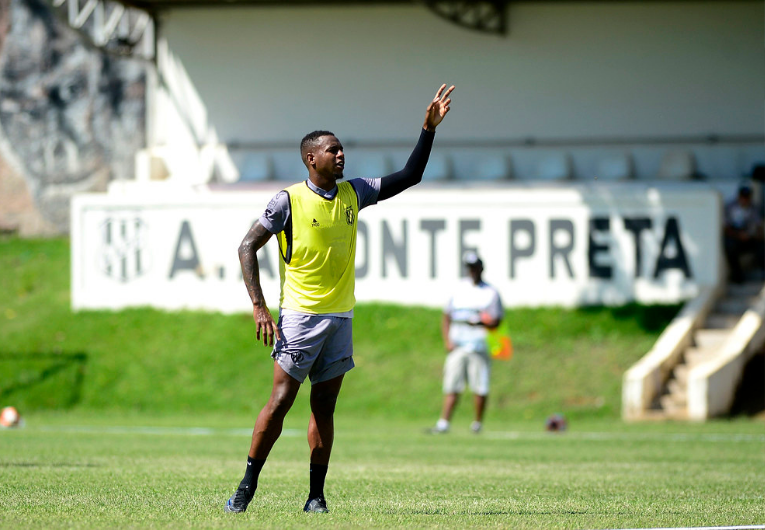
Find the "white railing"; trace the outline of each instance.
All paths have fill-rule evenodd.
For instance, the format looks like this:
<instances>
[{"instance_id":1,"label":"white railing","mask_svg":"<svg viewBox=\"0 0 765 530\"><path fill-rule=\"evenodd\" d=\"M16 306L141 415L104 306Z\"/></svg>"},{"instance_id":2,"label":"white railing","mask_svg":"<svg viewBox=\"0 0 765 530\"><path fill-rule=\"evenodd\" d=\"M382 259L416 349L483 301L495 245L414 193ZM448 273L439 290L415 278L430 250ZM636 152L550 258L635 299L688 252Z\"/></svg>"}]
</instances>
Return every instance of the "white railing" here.
<instances>
[{"instance_id":1,"label":"white railing","mask_svg":"<svg viewBox=\"0 0 765 530\"><path fill-rule=\"evenodd\" d=\"M690 419L702 421L729 412L738 386L743 375L745 365L753 355L760 351L765 341L765 288L758 295L758 301L746 312L723 345L715 358L691 369L688 375L688 415Z\"/></svg>"},{"instance_id":2,"label":"white railing","mask_svg":"<svg viewBox=\"0 0 765 530\"><path fill-rule=\"evenodd\" d=\"M686 348L691 345L694 332L704 321L719 297L720 287L704 287L696 298L687 302L679 313L661 334L653 348L624 374L622 392L622 417L626 420L641 420L650 408L653 401L659 395L664 384Z\"/></svg>"},{"instance_id":3,"label":"white railing","mask_svg":"<svg viewBox=\"0 0 765 530\"><path fill-rule=\"evenodd\" d=\"M70 26L91 41L93 45L109 52L140 57L146 59L153 59L155 52L155 31L154 20L147 12L126 6L121 3L104 0L69 0L48 0L49 5L68 22Z\"/></svg>"},{"instance_id":4,"label":"white railing","mask_svg":"<svg viewBox=\"0 0 765 530\"><path fill-rule=\"evenodd\" d=\"M207 184L212 181L233 182L239 179L239 173L231 159L226 145L219 141L214 125L210 121L206 105L180 59L170 48L166 40L159 38L156 47L156 67L148 82L148 102L149 140L147 148L136 154L136 183L140 184L150 181L165 181L169 184L190 187Z\"/></svg>"}]
</instances>

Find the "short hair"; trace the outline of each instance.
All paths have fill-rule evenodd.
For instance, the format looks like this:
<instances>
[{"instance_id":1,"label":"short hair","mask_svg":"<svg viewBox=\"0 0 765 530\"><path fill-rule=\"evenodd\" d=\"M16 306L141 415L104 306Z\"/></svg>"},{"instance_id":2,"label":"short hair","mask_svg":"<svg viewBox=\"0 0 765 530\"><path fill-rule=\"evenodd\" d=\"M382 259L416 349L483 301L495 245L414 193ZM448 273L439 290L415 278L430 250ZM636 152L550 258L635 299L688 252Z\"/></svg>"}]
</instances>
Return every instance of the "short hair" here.
<instances>
[{"instance_id":1,"label":"short hair","mask_svg":"<svg viewBox=\"0 0 765 530\"><path fill-rule=\"evenodd\" d=\"M308 151L318 145L320 138L327 136L335 136L333 132L325 130L316 130L305 135L302 139L300 145L301 157L304 163L307 165L306 156Z\"/></svg>"}]
</instances>

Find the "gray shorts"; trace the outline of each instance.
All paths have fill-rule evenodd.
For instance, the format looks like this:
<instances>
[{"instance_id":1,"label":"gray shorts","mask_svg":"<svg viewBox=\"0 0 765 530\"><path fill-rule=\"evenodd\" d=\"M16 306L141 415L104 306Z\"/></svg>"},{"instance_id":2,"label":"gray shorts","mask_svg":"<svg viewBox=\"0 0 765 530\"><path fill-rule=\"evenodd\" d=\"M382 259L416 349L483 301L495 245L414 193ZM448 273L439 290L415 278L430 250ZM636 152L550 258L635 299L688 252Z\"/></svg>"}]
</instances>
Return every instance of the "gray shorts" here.
<instances>
[{"instance_id":1,"label":"gray shorts","mask_svg":"<svg viewBox=\"0 0 765 530\"><path fill-rule=\"evenodd\" d=\"M448 354L444 366L443 392L447 394L456 393L461 394L465 389L466 381L475 395L484 396L489 394L490 360L487 353L477 352L464 348L457 347Z\"/></svg>"},{"instance_id":2,"label":"gray shorts","mask_svg":"<svg viewBox=\"0 0 765 530\"><path fill-rule=\"evenodd\" d=\"M287 374L302 383L308 375L312 385L343 375L355 366L352 357L353 352L352 341L352 319L325 315L309 315L290 311L280 314L278 325L282 338L276 342L271 356Z\"/></svg>"}]
</instances>

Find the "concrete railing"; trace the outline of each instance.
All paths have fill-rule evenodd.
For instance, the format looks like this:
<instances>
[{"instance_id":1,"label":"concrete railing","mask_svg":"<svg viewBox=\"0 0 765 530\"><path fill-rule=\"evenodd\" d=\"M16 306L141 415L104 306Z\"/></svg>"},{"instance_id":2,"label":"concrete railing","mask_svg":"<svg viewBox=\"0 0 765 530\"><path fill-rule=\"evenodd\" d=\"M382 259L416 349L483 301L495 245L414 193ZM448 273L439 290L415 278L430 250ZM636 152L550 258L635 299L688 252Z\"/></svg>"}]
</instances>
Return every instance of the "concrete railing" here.
<instances>
[{"instance_id":1,"label":"concrete railing","mask_svg":"<svg viewBox=\"0 0 765 530\"><path fill-rule=\"evenodd\" d=\"M688 417L693 420L702 421L721 414L727 413L730 409L746 363L765 343L765 289L762 290L755 306L746 312L722 346L719 354L714 358L691 369L688 375Z\"/></svg>"},{"instance_id":2,"label":"concrete railing","mask_svg":"<svg viewBox=\"0 0 765 530\"><path fill-rule=\"evenodd\" d=\"M713 307L719 295L719 287L703 287L697 297L687 303L660 336L652 349L625 373L623 381L622 404L622 417L626 420L638 420L642 418L660 392L671 371L678 363L682 354L692 343L694 331L702 324Z\"/></svg>"},{"instance_id":3,"label":"concrete railing","mask_svg":"<svg viewBox=\"0 0 765 530\"><path fill-rule=\"evenodd\" d=\"M156 70L152 72L147 83L149 93L147 98L149 127L149 144L147 148L138 152L136 156L136 181L143 182L167 180L179 185L192 186L206 184L213 180L225 182L236 182L240 175L230 156L227 145L219 140L216 130L210 120L206 105L179 57L173 53L165 39L160 39L157 43Z\"/></svg>"}]
</instances>

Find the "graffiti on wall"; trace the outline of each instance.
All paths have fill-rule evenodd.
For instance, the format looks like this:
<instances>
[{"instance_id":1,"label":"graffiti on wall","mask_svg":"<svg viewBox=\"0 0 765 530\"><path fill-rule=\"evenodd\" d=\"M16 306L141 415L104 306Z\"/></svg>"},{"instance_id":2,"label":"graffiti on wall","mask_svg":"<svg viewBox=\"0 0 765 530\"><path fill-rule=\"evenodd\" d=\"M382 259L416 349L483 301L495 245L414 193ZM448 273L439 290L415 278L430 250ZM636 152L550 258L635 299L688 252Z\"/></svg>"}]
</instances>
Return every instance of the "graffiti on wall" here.
<instances>
[{"instance_id":1,"label":"graffiti on wall","mask_svg":"<svg viewBox=\"0 0 765 530\"><path fill-rule=\"evenodd\" d=\"M0 0L0 149L0 154L22 179L35 207L55 232L64 233L69 231L69 200L74 193L105 190L109 181L134 178L134 153L145 145L145 100L147 63L137 59L116 57L90 46L40 0ZM0 222L4 211L11 208L12 197L5 197L0 209Z\"/></svg>"}]
</instances>

